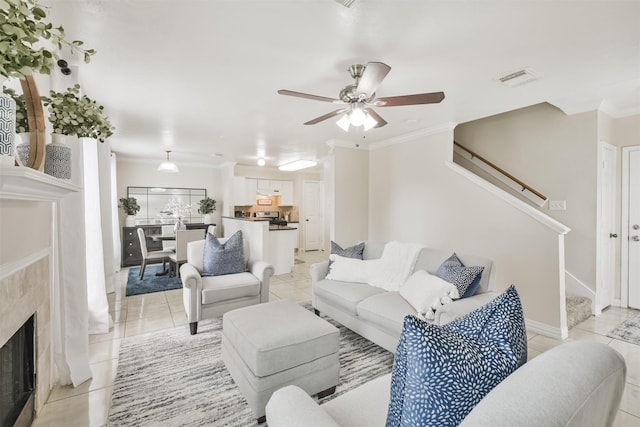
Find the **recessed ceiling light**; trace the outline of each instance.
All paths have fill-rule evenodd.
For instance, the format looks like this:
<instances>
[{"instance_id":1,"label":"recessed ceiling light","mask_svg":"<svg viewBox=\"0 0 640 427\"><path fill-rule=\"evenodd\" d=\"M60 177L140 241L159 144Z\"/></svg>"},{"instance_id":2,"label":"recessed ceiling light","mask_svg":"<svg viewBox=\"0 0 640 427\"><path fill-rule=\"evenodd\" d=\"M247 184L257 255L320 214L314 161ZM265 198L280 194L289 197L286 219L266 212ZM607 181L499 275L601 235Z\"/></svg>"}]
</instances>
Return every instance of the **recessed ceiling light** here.
<instances>
[{"instance_id":1,"label":"recessed ceiling light","mask_svg":"<svg viewBox=\"0 0 640 427\"><path fill-rule=\"evenodd\" d=\"M315 166L317 162L310 160L301 159L279 166L279 170L284 171L295 171Z\"/></svg>"},{"instance_id":2,"label":"recessed ceiling light","mask_svg":"<svg viewBox=\"0 0 640 427\"><path fill-rule=\"evenodd\" d=\"M257 161L258 166L262 166L261 167L265 165L265 163L266 163L264 158L259 158Z\"/></svg>"}]
</instances>

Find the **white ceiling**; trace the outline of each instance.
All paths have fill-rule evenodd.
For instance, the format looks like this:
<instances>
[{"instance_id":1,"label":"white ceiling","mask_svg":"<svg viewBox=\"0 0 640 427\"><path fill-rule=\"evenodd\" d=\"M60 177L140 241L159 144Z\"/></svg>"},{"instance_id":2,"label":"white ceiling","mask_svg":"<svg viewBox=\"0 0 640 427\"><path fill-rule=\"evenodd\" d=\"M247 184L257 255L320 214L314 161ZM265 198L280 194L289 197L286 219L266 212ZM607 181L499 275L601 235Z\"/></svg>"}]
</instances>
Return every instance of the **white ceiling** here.
<instances>
[{"instance_id":1,"label":"white ceiling","mask_svg":"<svg viewBox=\"0 0 640 427\"><path fill-rule=\"evenodd\" d=\"M490 1L362 0L351 10L332 0L43 0L50 8L51 21L62 24L71 39L79 38L98 51L89 65L80 65L77 77L87 95L103 104L117 131L110 140L113 150L122 156L160 161L168 148L175 163L217 165L228 161L252 165L263 155L271 168L298 158L320 159L328 154L328 141L367 144L453 123L460 123L542 102L550 102L570 114L602 108L615 118L640 113L640 1ZM351 64L380 60L393 68L378 89L377 97L444 91L446 96L441 104L375 108L389 125L368 131L342 131L332 119L307 127L302 123L338 108L333 104L279 95L277 89L286 89L335 98L342 87L353 82L347 70ZM542 77L537 81L511 89L496 79L527 66Z\"/></svg>"}]
</instances>

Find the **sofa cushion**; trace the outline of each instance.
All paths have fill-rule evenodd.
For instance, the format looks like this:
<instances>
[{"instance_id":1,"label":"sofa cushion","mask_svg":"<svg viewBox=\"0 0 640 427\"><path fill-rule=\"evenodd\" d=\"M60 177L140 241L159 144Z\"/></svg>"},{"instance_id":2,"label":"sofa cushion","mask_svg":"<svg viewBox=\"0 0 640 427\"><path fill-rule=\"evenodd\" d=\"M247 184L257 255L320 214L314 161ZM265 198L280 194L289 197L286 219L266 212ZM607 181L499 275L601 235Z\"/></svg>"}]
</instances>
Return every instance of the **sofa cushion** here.
<instances>
[{"instance_id":1,"label":"sofa cushion","mask_svg":"<svg viewBox=\"0 0 640 427\"><path fill-rule=\"evenodd\" d=\"M441 306L452 302L460 297L459 291L456 286L435 275L433 275L423 270L419 270L414 272L404 284L400 288L400 294L417 312L420 318L433 321L435 310Z\"/></svg>"},{"instance_id":2,"label":"sofa cushion","mask_svg":"<svg viewBox=\"0 0 640 427\"><path fill-rule=\"evenodd\" d=\"M365 246L365 242L361 242L353 246L347 248L343 248L339 245L333 241L331 241L331 254L335 254L343 257L359 259L362 260L363 258L363 254Z\"/></svg>"},{"instance_id":3,"label":"sofa cushion","mask_svg":"<svg viewBox=\"0 0 640 427\"><path fill-rule=\"evenodd\" d=\"M447 267L466 267L462 261L459 258L455 252L441 264L436 272L436 275L444 279L446 277L451 275L451 271ZM469 284L463 294L461 294L461 298L465 298L471 296L475 294L480 284L482 277L482 270L480 270L480 273L476 275L472 282Z\"/></svg>"},{"instance_id":4,"label":"sofa cushion","mask_svg":"<svg viewBox=\"0 0 640 427\"><path fill-rule=\"evenodd\" d=\"M261 283L254 275L248 272L231 274L216 276L206 276L202 277L202 304L209 304L244 297L256 296L260 294Z\"/></svg>"},{"instance_id":5,"label":"sofa cushion","mask_svg":"<svg viewBox=\"0 0 640 427\"><path fill-rule=\"evenodd\" d=\"M210 233L206 233L205 243L203 253L203 275L209 275L214 276L239 273L245 271L247 267L244 256L243 247L243 238L242 231L239 230L222 243Z\"/></svg>"},{"instance_id":6,"label":"sofa cushion","mask_svg":"<svg viewBox=\"0 0 640 427\"><path fill-rule=\"evenodd\" d=\"M373 295L385 292L383 289L377 288L364 283L345 282L341 281L324 279L315 283L313 288L313 292L315 296L324 300L334 306L340 307L343 310L353 315L357 315L356 308L357 304L363 300Z\"/></svg>"},{"instance_id":7,"label":"sofa cushion","mask_svg":"<svg viewBox=\"0 0 640 427\"><path fill-rule=\"evenodd\" d=\"M414 270L424 270L432 274L436 274L437 270L443 262L451 257L451 252L432 248L424 248L421 252L416 263ZM483 293L488 291L491 276L492 260L478 256L466 254L455 253L459 260L466 266L477 266L484 267L483 273L480 276L479 284L476 293ZM366 249L365 256L366 258Z\"/></svg>"},{"instance_id":8,"label":"sofa cushion","mask_svg":"<svg viewBox=\"0 0 640 427\"><path fill-rule=\"evenodd\" d=\"M403 325L403 319L407 314L418 315L412 306L397 292L390 291L376 294L365 299L358 304L356 309L358 315L362 321L368 322L377 327L395 336L400 336Z\"/></svg>"},{"instance_id":9,"label":"sofa cushion","mask_svg":"<svg viewBox=\"0 0 640 427\"><path fill-rule=\"evenodd\" d=\"M386 426L423 425L457 426L481 399L505 378L518 368L526 359L526 334L521 304L516 289L513 286L484 306L444 326L428 324L413 316L406 316L396 354L392 376L391 395Z\"/></svg>"},{"instance_id":10,"label":"sofa cushion","mask_svg":"<svg viewBox=\"0 0 640 427\"><path fill-rule=\"evenodd\" d=\"M457 287L460 297L469 296L474 294L479 284L484 267L477 266L471 267L465 267L454 252L450 257L445 260L438 268L436 272L437 276L453 284Z\"/></svg>"}]
</instances>

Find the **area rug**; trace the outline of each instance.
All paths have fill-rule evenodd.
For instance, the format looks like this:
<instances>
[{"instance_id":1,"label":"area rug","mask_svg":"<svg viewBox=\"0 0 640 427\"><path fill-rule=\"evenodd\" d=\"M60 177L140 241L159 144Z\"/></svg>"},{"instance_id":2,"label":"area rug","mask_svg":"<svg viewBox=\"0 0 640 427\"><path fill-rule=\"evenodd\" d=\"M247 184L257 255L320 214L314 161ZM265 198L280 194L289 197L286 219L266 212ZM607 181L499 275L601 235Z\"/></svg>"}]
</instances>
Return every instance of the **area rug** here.
<instances>
[{"instance_id":1,"label":"area rug","mask_svg":"<svg viewBox=\"0 0 640 427\"><path fill-rule=\"evenodd\" d=\"M640 345L640 315L637 315L636 317L628 319L619 324L619 325L607 334L607 336L628 342L636 345Z\"/></svg>"},{"instance_id":2,"label":"area rug","mask_svg":"<svg viewBox=\"0 0 640 427\"><path fill-rule=\"evenodd\" d=\"M199 322L198 335L190 336L188 326L122 339L119 360L112 396L112 402L108 422L110 426L257 426L256 421L249 407L227 371L221 359L221 318ZM330 320L329 321L340 329L340 379L335 394L325 398L323 402L331 399L378 376L391 372L393 361L393 354Z\"/></svg>"},{"instance_id":3,"label":"area rug","mask_svg":"<svg viewBox=\"0 0 640 427\"><path fill-rule=\"evenodd\" d=\"M157 273L161 273L163 269L161 264L146 265L143 281L139 279L140 267L133 267L129 269L126 290L126 296L129 296L183 288L180 278L167 276L156 276Z\"/></svg>"}]
</instances>

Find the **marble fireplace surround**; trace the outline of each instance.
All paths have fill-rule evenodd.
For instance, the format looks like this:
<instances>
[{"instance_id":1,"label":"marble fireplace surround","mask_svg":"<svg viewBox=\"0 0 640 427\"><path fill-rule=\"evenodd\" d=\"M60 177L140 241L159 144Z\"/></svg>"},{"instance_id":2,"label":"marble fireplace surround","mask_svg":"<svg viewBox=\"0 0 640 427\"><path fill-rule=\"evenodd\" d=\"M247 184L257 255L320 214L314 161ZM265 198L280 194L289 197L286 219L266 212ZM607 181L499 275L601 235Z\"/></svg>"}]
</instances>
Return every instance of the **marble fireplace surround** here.
<instances>
[{"instance_id":1,"label":"marble fireplace surround","mask_svg":"<svg viewBox=\"0 0 640 427\"><path fill-rule=\"evenodd\" d=\"M80 187L69 182L54 178L29 168L21 167L1 167L0 173L0 346L4 345L9 339L27 320L30 316L35 314L35 353L36 361L35 412L40 411L47 400L53 385L54 371L53 373L51 298L51 278L52 206L68 194L79 191Z\"/></svg>"}]
</instances>

